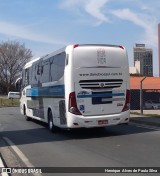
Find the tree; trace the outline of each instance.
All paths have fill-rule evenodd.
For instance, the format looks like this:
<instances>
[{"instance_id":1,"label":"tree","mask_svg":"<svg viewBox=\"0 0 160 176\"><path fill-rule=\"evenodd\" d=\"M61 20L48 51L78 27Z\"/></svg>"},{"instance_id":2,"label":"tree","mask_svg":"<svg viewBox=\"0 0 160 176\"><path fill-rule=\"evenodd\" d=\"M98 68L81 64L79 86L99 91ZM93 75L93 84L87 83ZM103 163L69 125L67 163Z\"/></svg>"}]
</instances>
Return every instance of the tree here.
<instances>
[{"instance_id":1,"label":"tree","mask_svg":"<svg viewBox=\"0 0 160 176\"><path fill-rule=\"evenodd\" d=\"M7 93L12 89L17 78L20 77L23 67L29 60L32 56L32 52L31 50L26 48L24 44L21 44L17 41L9 41L5 42L1 42L0 45L0 91L4 93Z\"/></svg>"}]
</instances>

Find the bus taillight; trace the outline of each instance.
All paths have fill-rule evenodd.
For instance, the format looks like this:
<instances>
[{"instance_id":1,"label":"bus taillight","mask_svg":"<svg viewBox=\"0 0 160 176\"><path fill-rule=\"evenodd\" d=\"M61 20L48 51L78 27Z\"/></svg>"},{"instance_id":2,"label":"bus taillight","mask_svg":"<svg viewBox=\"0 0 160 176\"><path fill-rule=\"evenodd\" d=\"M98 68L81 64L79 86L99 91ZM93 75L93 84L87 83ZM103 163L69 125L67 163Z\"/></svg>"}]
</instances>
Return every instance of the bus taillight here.
<instances>
[{"instance_id":1,"label":"bus taillight","mask_svg":"<svg viewBox=\"0 0 160 176\"><path fill-rule=\"evenodd\" d=\"M80 45L76 44L72 47L75 48L76 48Z\"/></svg>"},{"instance_id":2,"label":"bus taillight","mask_svg":"<svg viewBox=\"0 0 160 176\"><path fill-rule=\"evenodd\" d=\"M119 48L124 49L124 47L120 45Z\"/></svg>"},{"instance_id":3,"label":"bus taillight","mask_svg":"<svg viewBox=\"0 0 160 176\"><path fill-rule=\"evenodd\" d=\"M122 111L122 112L126 111L130 109L130 90L127 90L126 94L126 98L125 105Z\"/></svg>"},{"instance_id":4,"label":"bus taillight","mask_svg":"<svg viewBox=\"0 0 160 176\"><path fill-rule=\"evenodd\" d=\"M69 108L68 109L70 113L78 115L82 115L80 111L78 109L76 101L76 97L75 92L71 92L69 96Z\"/></svg>"}]
</instances>

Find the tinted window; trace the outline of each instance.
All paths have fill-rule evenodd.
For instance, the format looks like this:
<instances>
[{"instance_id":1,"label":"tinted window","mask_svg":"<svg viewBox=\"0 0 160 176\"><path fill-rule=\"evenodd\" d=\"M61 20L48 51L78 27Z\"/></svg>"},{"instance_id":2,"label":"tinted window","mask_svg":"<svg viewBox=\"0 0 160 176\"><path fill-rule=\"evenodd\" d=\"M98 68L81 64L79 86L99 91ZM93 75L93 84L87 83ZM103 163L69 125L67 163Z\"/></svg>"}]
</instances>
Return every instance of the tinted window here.
<instances>
[{"instance_id":1,"label":"tinted window","mask_svg":"<svg viewBox=\"0 0 160 176\"><path fill-rule=\"evenodd\" d=\"M40 73L41 77L40 82L42 83L49 82L49 77L50 69L50 65L49 60L45 60L47 61L43 61L41 66L40 67Z\"/></svg>"},{"instance_id":2,"label":"tinted window","mask_svg":"<svg viewBox=\"0 0 160 176\"><path fill-rule=\"evenodd\" d=\"M36 85L40 83L41 73L41 64L42 63L38 62L33 65L32 66L32 79L31 84Z\"/></svg>"},{"instance_id":3,"label":"tinted window","mask_svg":"<svg viewBox=\"0 0 160 176\"><path fill-rule=\"evenodd\" d=\"M64 74L65 60L65 58L66 56L64 51L63 53L56 55L53 57L50 63L50 67L51 71L50 74L51 72L51 78L50 76L51 81L56 81L60 79Z\"/></svg>"},{"instance_id":4,"label":"tinted window","mask_svg":"<svg viewBox=\"0 0 160 176\"><path fill-rule=\"evenodd\" d=\"M24 82L23 82L26 87L29 83L29 69L27 69L29 68L25 69L23 73L24 75L23 76Z\"/></svg>"}]
</instances>

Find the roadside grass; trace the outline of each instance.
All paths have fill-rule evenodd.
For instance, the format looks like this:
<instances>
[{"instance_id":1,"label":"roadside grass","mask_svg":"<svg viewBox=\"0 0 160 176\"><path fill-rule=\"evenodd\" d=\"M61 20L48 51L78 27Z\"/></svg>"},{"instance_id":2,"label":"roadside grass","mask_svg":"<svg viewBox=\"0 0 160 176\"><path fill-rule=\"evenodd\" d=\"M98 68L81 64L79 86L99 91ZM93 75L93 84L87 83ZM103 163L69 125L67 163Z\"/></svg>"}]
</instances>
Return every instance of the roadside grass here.
<instances>
[{"instance_id":1,"label":"roadside grass","mask_svg":"<svg viewBox=\"0 0 160 176\"><path fill-rule=\"evenodd\" d=\"M0 96L0 109L2 107L6 107L19 106L20 102L19 103L19 99L8 99L8 98L4 96Z\"/></svg>"}]
</instances>

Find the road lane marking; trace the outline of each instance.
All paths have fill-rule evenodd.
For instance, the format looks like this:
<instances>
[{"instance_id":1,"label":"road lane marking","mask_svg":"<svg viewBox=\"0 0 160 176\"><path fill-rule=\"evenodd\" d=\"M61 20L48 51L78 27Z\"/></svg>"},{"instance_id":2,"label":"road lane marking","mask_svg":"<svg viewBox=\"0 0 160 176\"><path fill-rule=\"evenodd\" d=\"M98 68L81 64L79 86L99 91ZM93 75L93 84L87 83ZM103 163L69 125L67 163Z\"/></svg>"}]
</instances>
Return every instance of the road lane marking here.
<instances>
[{"instance_id":1,"label":"road lane marking","mask_svg":"<svg viewBox=\"0 0 160 176\"><path fill-rule=\"evenodd\" d=\"M23 162L27 167L31 167L35 168L35 167L23 153L9 138L5 137L2 138L9 144L9 145L14 151ZM36 174L32 173L33 175L38 176L43 176L41 174L35 173Z\"/></svg>"}]
</instances>

